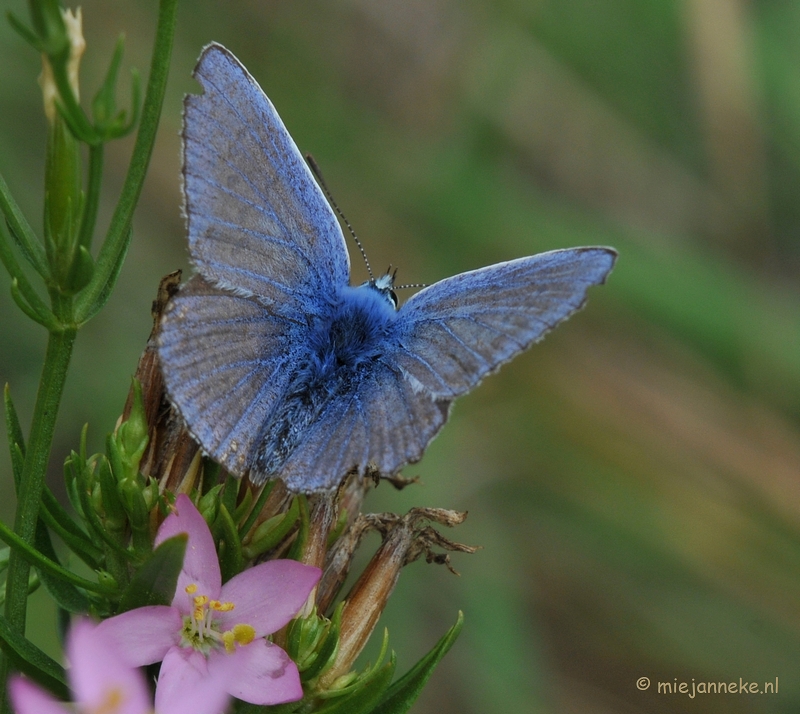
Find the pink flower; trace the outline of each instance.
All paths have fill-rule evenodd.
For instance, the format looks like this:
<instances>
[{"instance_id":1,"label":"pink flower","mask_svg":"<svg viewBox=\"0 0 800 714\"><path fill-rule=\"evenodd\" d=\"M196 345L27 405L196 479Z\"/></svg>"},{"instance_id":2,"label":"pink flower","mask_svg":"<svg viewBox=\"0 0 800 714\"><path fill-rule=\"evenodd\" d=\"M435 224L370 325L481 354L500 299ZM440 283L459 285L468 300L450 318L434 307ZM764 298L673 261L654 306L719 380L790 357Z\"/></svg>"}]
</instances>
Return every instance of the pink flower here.
<instances>
[{"instance_id":1,"label":"pink flower","mask_svg":"<svg viewBox=\"0 0 800 714\"><path fill-rule=\"evenodd\" d=\"M162 661L155 697L156 712L169 713L191 693L196 703L193 714L219 714L230 696L261 706L300 700L303 694L297 669L284 650L263 638L287 624L301 609L322 574L319 569L290 560L269 561L244 571L223 585L213 538L204 519L186 495L179 495L176 501L175 510L160 526L155 545L180 533L188 534L187 550L172 605L138 608L103 621L97 628L117 643L129 666L140 666Z\"/></svg>"},{"instance_id":2,"label":"pink flower","mask_svg":"<svg viewBox=\"0 0 800 714\"><path fill-rule=\"evenodd\" d=\"M68 671L69 680L75 697L77 713L84 714L99 712L106 714L151 714L150 695L141 672L131 668L120 655L113 641L106 637L89 620L79 620L71 627L66 648L71 667ZM69 714L72 710L29 681L15 675L9 682L9 694L16 714ZM189 714L192 710L183 706L169 710L169 714Z\"/></svg>"}]
</instances>

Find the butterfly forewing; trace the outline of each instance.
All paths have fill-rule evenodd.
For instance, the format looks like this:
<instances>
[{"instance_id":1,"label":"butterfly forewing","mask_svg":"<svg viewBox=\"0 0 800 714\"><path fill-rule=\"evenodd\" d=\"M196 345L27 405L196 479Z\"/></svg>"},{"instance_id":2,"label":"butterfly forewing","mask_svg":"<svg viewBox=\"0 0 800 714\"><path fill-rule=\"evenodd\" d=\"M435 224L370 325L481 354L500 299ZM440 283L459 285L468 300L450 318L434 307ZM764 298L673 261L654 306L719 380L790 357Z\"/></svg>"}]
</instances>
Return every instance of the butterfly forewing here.
<instances>
[{"instance_id":1,"label":"butterfly forewing","mask_svg":"<svg viewBox=\"0 0 800 714\"><path fill-rule=\"evenodd\" d=\"M325 198L275 110L254 79L231 53L217 44L205 49L194 73L205 93L187 96L185 104L184 147L184 187L190 251L193 260L206 279L233 290L258 296L266 304L272 304L283 312L314 313L319 295L332 292L349 281L349 261L342 232Z\"/></svg>"},{"instance_id":2,"label":"butterfly forewing","mask_svg":"<svg viewBox=\"0 0 800 714\"><path fill-rule=\"evenodd\" d=\"M602 283L614 264L616 252L605 248L579 248L551 252L498 264L445 279L416 294L401 309L399 343L394 357L398 366L418 389L439 398L453 398L470 390L487 374L541 338L557 324L571 315L585 303L587 288Z\"/></svg>"}]
</instances>

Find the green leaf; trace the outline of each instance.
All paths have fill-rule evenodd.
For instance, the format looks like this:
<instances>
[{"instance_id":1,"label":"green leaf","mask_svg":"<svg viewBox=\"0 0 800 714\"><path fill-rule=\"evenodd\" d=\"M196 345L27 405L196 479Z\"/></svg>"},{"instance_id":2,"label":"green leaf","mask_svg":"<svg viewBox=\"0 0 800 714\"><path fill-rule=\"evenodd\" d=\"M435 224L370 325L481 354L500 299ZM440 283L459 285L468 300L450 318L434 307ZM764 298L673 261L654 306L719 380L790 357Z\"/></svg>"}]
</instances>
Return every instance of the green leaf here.
<instances>
[{"instance_id":1,"label":"green leaf","mask_svg":"<svg viewBox=\"0 0 800 714\"><path fill-rule=\"evenodd\" d=\"M40 516L47 526L56 533L75 554L94 570L98 569L104 552L92 542L87 534L71 517L61 505L46 485L43 491L42 506L40 510Z\"/></svg>"},{"instance_id":2,"label":"green leaf","mask_svg":"<svg viewBox=\"0 0 800 714\"><path fill-rule=\"evenodd\" d=\"M116 86L118 73L124 50L124 35L119 35L105 79L92 102L92 110L96 127L107 139L107 130L116 113Z\"/></svg>"},{"instance_id":3,"label":"green leaf","mask_svg":"<svg viewBox=\"0 0 800 714\"><path fill-rule=\"evenodd\" d=\"M12 474L14 479L15 491L18 491L24 463L25 444L24 437L15 407L11 398L9 385L5 384L4 395L5 416L12 468Z\"/></svg>"},{"instance_id":4,"label":"green leaf","mask_svg":"<svg viewBox=\"0 0 800 714\"><path fill-rule=\"evenodd\" d=\"M262 523L254 532L251 541L242 549L246 560L252 560L259 555L276 547L288 534L294 526L300 514L299 498L294 497L288 510L283 514L279 514Z\"/></svg>"},{"instance_id":5,"label":"green leaf","mask_svg":"<svg viewBox=\"0 0 800 714\"><path fill-rule=\"evenodd\" d=\"M339 641L341 621L341 617L344 603L342 602L337 607L331 619L325 639L318 649L316 658L312 664L305 670L300 673L302 682L310 681L321 675L333 665L339 648Z\"/></svg>"},{"instance_id":6,"label":"green leaf","mask_svg":"<svg viewBox=\"0 0 800 714\"><path fill-rule=\"evenodd\" d=\"M44 45L36 33L25 25L15 14L9 11L7 14L7 19L12 28L29 44L40 53L44 51Z\"/></svg>"},{"instance_id":7,"label":"green leaf","mask_svg":"<svg viewBox=\"0 0 800 714\"><path fill-rule=\"evenodd\" d=\"M162 542L153 552L136 573L120 599L118 613L125 612L136 608L154 605L169 605L174 597L180 572L182 567L188 538L186 534L181 533Z\"/></svg>"},{"instance_id":8,"label":"green leaf","mask_svg":"<svg viewBox=\"0 0 800 714\"><path fill-rule=\"evenodd\" d=\"M228 510L224 504L220 502L217 518L214 524L213 533L219 544L218 550L223 584L243 570L244 562L241 542L234 522Z\"/></svg>"},{"instance_id":9,"label":"green leaf","mask_svg":"<svg viewBox=\"0 0 800 714\"><path fill-rule=\"evenodd\" d=\"M64 287L65 294L74 295L80 291L90 283L95 269L94 260L88 250L83 245L79 245L73 259Z\"/></svg>"},{"instance_id":10,"label":"green leaf","mask_svg":"<svg viewBox=\"0 0 800 714\"><path fill-rule=\"evenodd\" d=\"M369 714L374 711L375 706L381 701L392 679L396 665L396 659L393 652L388 663L373 671L363 679L356 684L352 693L344 696L329 699L316 709L316 714Z\"/></svg>"},{"instance_id":11,"label":"green leaf","mask_svg":"<svg viewBox=\"0 0 800 714\"><path fill-rule=\"evenodd\" d=\"M101 276L97 265L91 282L79 296L76 305L76 320L79 325L83 325L95 316L104 306L108 300L119 276L129 248L133 229L128 228L113 262L105 276ZM98 286L95 295L94 287L98 280L104 280L103 284Z\"/></svg>"},{"instance_id":12,"label":"green leaf","mask_svg":"<svg viewBox=\"0 0 800 714\"><path fill-rule=\"evenodd\" d=\"M2 175L0 173L0 211L5 217L8 230L23 256L33 267L39 275L46 279L50 275L43 247L21 210L15 201Z\"/></svg>"},{"instance_id":13,"label":"green leaf","mask_svg":"<svg viewBox=\"0 0 800 714\"><path fill-rule=\"evenodd\" d=\"M275 484L275 481L268 481L264 486L255 504L250 511L246 521L241 527L239 531L240 537L244 540L261 512Z\"/></svg>"},{"instance_id":14,"label":"green leaf","mask_svg":"<svg viewBox=\"0 0 800 714\"><path fill-rule=\"evenodd\" d=\"M376 708L372 710L369 714L402 714L408 711L419 695L436 666L448 651L459 635L463 625L463 613L459 612L457 621L440 640L435 647L402 677L390 687Z\"/></svg>"},{"instance_id":15,"label":"green leaf","mask_svg":"<svg viewBox=\"0 0 800 714\"><path fill-rule=\"evenodd\" d=\"M220 504L225 506L229 514L233 514L235 511L238 498L238 494L241 482L231 474L228 474L224 485L224 489L220 500Z\"/></svg>"},{"instance_id":16,"label":"green leaf","mask_svg":"<svg viewBox=\"0 0 800 714\"><path fill-rule=\"evenodd\" d=\"M58 329L59 324L53 313L30 283L26 275L19 264L13 250L6 238L6 234L0 225L0 259L12 279L11 286L12 297L23 312L37 322L44 325L51 331ZM2 190L4 184L0 175L0 198L11 198L2 196ZM26 253L23 249L23 255L32 255L29 249ZM45 273L50 270L46 265L43 269ZM11 228L10 220L7 225Z\"/></svg>"},{"instance_id":17,"label":"green leaf","mask_svg":"<svg viewBox=\"0 0 800 714\"><path fill-rule=\"evenodd\" d=\"M4 399L5 417L9 444L18 444L24 455L25 443L24 437L17 413L10 395L10 387L7 382L4 389Z\"/></svg>"},{"instance_id":18,"label":"green leaf","mask_svg":"<svg viewBox=\"0 0 800 714\"><path fill-rule=\"evenodd\" d=\"M82 443L81 456L73 451L65 462L65 480L68 494L75 507L76 502L81 509L76 508L82 515L86 523L97 538L108 546L115 554L131 560L135 559L134 555L119 543L100 519L92 505L89 491L93 467L86 460L84 455L85 449ZM100 459L106 459L102 455Z\"/></svg>"},{"instance_id":19,"label":"green leaf","mask_svg":"<svg viewBox=\"0 0 800 714\"><path fill-rule=\"evenodd\" d=\"M34 307L23 294L21 287L21 283L18 277L13 277L11 283L10 290L12 298L15 303L26 316L51 331L56 330L57 323L55 318L49 310Z\"/></svg>"},{"instance_id":20,"label":"green leaf","mask_svg":"<svg viewBox=\"0 0 800 714\"><path fill-rule=\"evenodd\" d=\"M114 590L111 584L90 581L75 574L43 555L0 521L0 538L20 554L29 563L41 571L45 571L57 578L74 584L86 590L106 595L110 594Z\"/></svg>"},{"instance_id":21,"label":"green leaf","mask_svg":"<svg viewBox=\"0 0 800 714\"><path fill-rule=\"evenodd\" d=\"M6 618L0 615L0 646L19 671L23 673L58 697L67 698L69 693L65 680L64 669L56 662L34 645L22 635L12 630Z\"/></svg>"},{"instance_id":22,"label":"green leaf","mask_svg":"<svg viewBox=\"0 0 800 714\"><path fill-rule=\"evenodd\" d=\"M310 515L309 511L308 500L305 494L298 494L295 498L299 505L300 511L300 518L298 531L290 550L286 557L300 561L305 551L308 540L310 527L309 525Z\"/></svg>"},{"instance_id":23,"label":"green leaf","mask_svg":"<svg viewBox=\"0 0 800 714\"><path fill-rule=\"evenodd\" d=\"M60 607L70 613L87 613L90 608L90 602L86 595L72 584L42 569L37 568L37 573L46 589ZM37 550L54 562L60 564L48 532L42 521L38 520L36 532L35 543Z\"/></svg>"},{"instance_id":24,"label":"green leaf","mask_svg":"<svg viewBox=\"0 0 800 714\"><path fill-rule=\"evenodd\" d=\"M117 490L117 478L119 478L119 465L114 463L110 459L116 460L117 455L114 449L114 443L110 434L107 440L107 452L110 458L100 457L98 462L97 475L100 485L100 490L102 497L102 509L104 513L104 521L108 528L116 535L121 534L125 526L127 518Z\"/></svg>"}]
</instances>

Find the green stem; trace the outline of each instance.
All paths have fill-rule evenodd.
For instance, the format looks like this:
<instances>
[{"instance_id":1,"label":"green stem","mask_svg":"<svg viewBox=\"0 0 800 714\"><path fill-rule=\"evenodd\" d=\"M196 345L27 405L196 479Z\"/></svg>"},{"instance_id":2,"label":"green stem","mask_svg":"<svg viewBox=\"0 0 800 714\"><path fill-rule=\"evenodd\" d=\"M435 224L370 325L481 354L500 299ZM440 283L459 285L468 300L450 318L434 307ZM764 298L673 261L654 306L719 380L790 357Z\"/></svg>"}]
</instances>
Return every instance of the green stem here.
<instances>
[{"instance_id":1,"label":"green stem","mask_svg":"<svg viewBox=\"0 0 800 714\"><path fill-rule=\"evenodd\" d=\"M32 426L24 464L13 531L28 544L33 543L58 409L73 348L76 331L74 327L66 327L60 332L54 332L50 334L32 421ZM27 588L29 565L18 553L12 551L8 571L5 613L10 625L20 632L24 632L27 598Z\"/></svg>"},{"instance_id":2,"label":"green stem","mask_svg":"<svg viewBox=\"0 0 800 714\"><path fill-rule=\"evenodd\" d=\"M25 544L33 545L36 527L60 400L62 395L76 334L74 323L62 320L63 329L50 333L32 421L32 426L26 452L15 517L14 531ZM24 635L27 606L27 594L30 565L18 550L11 550L6 582L5 614L11 630ZM4 711L9 711L4 691L8 675L9 661L4 657L0 667L0 704ZM63 318L71 312L71 304L53 293L53 303L58 315Z\"/></svg>"},{"instance_id":3,"label":"green stem","mask_svg":"<svg viewBox=\"0 0 800 714\"><path fill-rule=\"evenodd\" d=\"M97 258L95 274L89 286L80 294L76 306L77 319L80 324L93 312L94 303L108 293L107 284L115 269L120 255L127 249L133 212L140 196L153 148L163 103L168 75L176 21L177 0L160 0L158 23L150 72L139 129L125 182L105 239Z\"/></svg>"}]
</instances>

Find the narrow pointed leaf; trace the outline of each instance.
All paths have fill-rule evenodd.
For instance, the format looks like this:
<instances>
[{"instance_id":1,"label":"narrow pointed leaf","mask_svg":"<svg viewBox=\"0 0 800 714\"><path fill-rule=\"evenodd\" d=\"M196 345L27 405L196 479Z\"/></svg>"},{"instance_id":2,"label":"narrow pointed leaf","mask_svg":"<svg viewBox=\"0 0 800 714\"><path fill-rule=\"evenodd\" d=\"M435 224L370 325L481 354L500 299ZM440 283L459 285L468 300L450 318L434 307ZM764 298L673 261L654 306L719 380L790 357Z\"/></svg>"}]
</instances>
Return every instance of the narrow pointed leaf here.
<instances>
[{"instance_id":1,"label":"narrow pointed leaf","mask_svg":"<svg viewBox=\"0 0 800 714\"><path fill-rule=\"evenodd\" d=\"M129 247L133 229L128 228L126 236L114 262L105 274L98 264L95 265L96 269L92 280L78 298L76 306L76 321L80 324L86 323L102 309L110 296L119 275Z\"/></svg>"},{"instance_id":2,"label":"narrow pointed leaf","mask_svg":"<svg viewBox=\"0 0 800 714\"><path fill-rule=\"evenodd\" d=\"M393 652L388 663L372 672L368 677L361 681L355 690L350 694L340 697L329 699L316 710L316 714L370 714L382 699L391 682L396 666L396 659Z\"/></svg>"},{"instance_id":3,"label":"narrow pointed leaf","mask_svg":"<svg viewBox=\"0 0 800 714\"><path fill-rule=\"evenodd\" d=\"M25 449L25 441L20 422L10 394L10 385L6 384L4 390L4 399L5 417L9 444L18 444L23 454Z\"/></svg>"},{"instance_id":4,"label":"narrow pointed leaf","mask_svg":"<svg viewBox=\"0 0 800 714\"><path fill-rule=\"evenodd\" d=\"M436 666L448 651L457 638L463 626L463 613L459 612L457 621L440 640L435 647L402 677L393 684L388 690L378 706L370 714L402 714L408 711L419 695Z\"/></svg>"},{"instance_id":5,"label":"narrow pointed leaf","mask_svg":"<svg viewBox=\"0 0 800 714\"><path fill-rule=\"evenodd\" d=\"M26 542L0 521L0 538L19 553L23 558L40 571L45 571L60 579L70 582L86 590L108 595L111 590L109 585L91 581L81 577L73 573L45 556Z\"/></svg>"},{"instance_id":6,"label":"narrow pointed leaf","mask_svg":"<svg viewBox=\"0 0 800 714\"><path fill-rule=\"evenodd\" d=\"M96 125L102 131L106 130L113 116L116 112L116 86L118 73L124 50L124 35L119 35L104 82L92 101L92 111Z\"/></svg>"},{"instance_id":7,"label":"narrow pointed leaf","mask_svg":"<svg viewBox=\"0 0 800 714\"><path fill-rule=\"evenodd\" d=\"M341 603L334 613L327 633L326 633L324 642L319 646L317 658L308 669L300 673L301 679L304 682L310 681L324 673L334 662L338 651L342 608Z\"/></svg>"},{"instance_id":8,"label":"narrow pointed leaf","mask_svg":"<svg viewBox=\"0 0 800 714\"><path fill-rule=\"evenodd\" d=\"M121 138L129 134L137 126L141 112L141 80L139 72L135 68L131 68L131 113L130 121L125 125L119 126L115 131L114 138ZM120 120L124 120L124 113L120 116Z\"/></svg>"},{"instance_id":9,"label":"narrow pointed leaf","mask_svg":"<svg viewBox=\"0 0 800 714\"><path fill-rule=\"evenodd\" d=\"M36 568L43 585L59 606L68 612L75 614L89 612L90 602L86 595L72 584L42 569ZM41 519L37 525L35 543L37 550L54 562L60 564L48 532Z\"/></svg>"},{"instance_id":10,"label":"narrow pointed leaf","mask_svg":"<svg viewBox=\"0 0 800 714\"><path fill-rule=\"evenodd\" d=\"M219 548L221 573L223 583L242 571L244 567L244 560L241 543L235 524L228 510L224 504L220 503L218 514L215 522L213 531L215 538L223 546Z\"/></svg>"},{"instance_id":11,"label":"narrow pointed leaf","mask_svg":"<svg viewBox=\"0 0 800 714\"><path fill-rule=\"evenodd\" d=\"M153 552L136 573L120 599L118 613L145 606L160 605L169 605L173 598L182 566L188 538L185 533L163 541Z\"/></svg>"},{"instance_id":12,"label":"narrow pointed leaf","mask_svg":"<svg viewBox=\"0 0 800 714\"><path fill-rule=\"evenodd\" d=\"M7 226L12 237L23 255L40 275L46 278L49 274L46 258L43 247L12 195L2 175L0 175L0 211L5 217Z\"/></svg>"},{"instance_id":13,"label":"narrow pointed leaf","mask_svg":"<svg viewBox=\"0 0 800 714\"><path fill-rule=\"evenodd\" d=\"M57 321L45 303L30 283L21 268L14 253L12 246L8 242L5 231L0 228L0 259L12 279L11 290L13 298L18 305L28 316L52 330L57 327Z\"/></svg>"},{"instance_id":14,"label":"narrow pointed leaf","mask_svg":"<svg viewBox=\"0 0 800 714\"><path fill-rule=\"evenodd\" d=\"M16 32L38 52L43 52L44 47L38 35L26 25L13 13L9 11L6 16L9 23Z\"/></svg>"},{"instance_id":15,"label":"narrow pointed leaf","mask_svg":"<svg viewBox=\"0 0 800 714\"><path fill-rule=\"evenodd\" d=\"M65 288L66 294L75 294L81 290L89 284L94 273L95 267L94 261L90 253L83 245L79 245L76 252L70 271Z\"/></svg>"},{"instance_id":16,"label":"narrow pointed leaf","mask_svg":"<svg viewBox=\"0 0 800 714\"><path fill-rule=\"evenodd\" d=\"M45 327L50 331L55 331L57 328L57 322L52 314L49 310L39 311L30 304L22 294L19 281L15 276L11 283L11 296L15 303L25 315L35 322Z\"/></svg>"},{"instance_id":17,"label":"narrow pointed leaf","mask_svg":"<svg viewBox=\"0 0 800 714\"><path fill-rule=\"evenodd\" d=\"M46 525L58 535L69 547L72 551L94 569L99 568L99 561L103 554L102 550L94 543L90 539L87 533L74 521L70 515L61 505L47 486L45 486L40 514Z\"/></svg>"},{"instance_id":18,"label":"narrow pointed leaf","mask_svg":"<svg viewBox=\"0 0 800 714\"><path fill-rule=\"evenodd\" d=\"M282 515L274 516L256 529L258 535L264 526L266 532L256 538L255 537L242 549L246 559L251 560L261 554L273 549L287 536L294 526L300 514L299 498L295 497L292 501L288 510Z\"/></svg>"},{"instance_id":19,"label":"narrow pointed leaf","mask_svg":"<svg viewBox=\"0 0 800 714\"><path fill-rule=\"evenodd\" d=\"M65 680L64 670L61 666L23 636L12 629L5 617L0 615L0 646L13 663L16 669L20 671L55 695L66 699L69 693Z\"/></svg>"}]
</instances>

